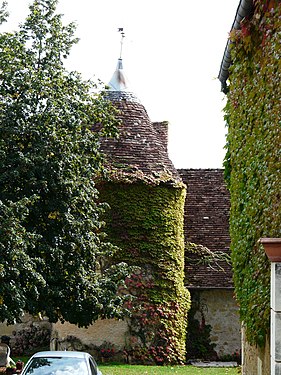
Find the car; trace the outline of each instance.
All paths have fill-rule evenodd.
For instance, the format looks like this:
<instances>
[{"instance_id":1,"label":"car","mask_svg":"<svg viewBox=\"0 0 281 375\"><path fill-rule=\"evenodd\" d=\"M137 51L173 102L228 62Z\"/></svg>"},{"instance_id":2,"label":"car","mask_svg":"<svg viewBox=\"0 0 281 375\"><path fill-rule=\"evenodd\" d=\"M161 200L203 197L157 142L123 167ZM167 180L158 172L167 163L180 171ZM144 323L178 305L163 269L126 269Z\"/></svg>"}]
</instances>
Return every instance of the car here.
<instances>
[{"instance_id":1,"label":"car","mask_svg":"<svg viewBox=\"0 0 281 375\"><path fill-rule=\"evenodd\" d=\"M89 353L76 351L43 351L35 354L30 358L24 367L21 375L102 375L101 371L99 370L95 360Z\"/></svg>"}]
</instances>

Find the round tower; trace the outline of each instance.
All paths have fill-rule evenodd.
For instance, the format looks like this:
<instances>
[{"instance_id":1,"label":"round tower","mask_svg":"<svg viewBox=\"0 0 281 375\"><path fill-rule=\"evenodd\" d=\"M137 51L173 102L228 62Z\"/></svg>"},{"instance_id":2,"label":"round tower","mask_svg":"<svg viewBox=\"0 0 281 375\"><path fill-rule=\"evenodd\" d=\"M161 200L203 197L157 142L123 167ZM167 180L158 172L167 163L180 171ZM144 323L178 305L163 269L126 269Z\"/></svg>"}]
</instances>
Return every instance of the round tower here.
<instances>
[{"instance_id":1,"label":"round tower","mask_svg":"<svg viewBox=\"0 0 281 375\"><path fill-rule=\"evenodd\" d=\"M106 96L119 111L118 116L120 120L119 137L115 139L109 138L101 139L101 148L105 156L107 171L105 178L99 184L100 198L111 206L106 218L108 236L111 242L120 248L115 259L139 267L128 281L127 287L135 297L127 306L132 312L129 327L128 352L133 361L142 361L166 364L171 363L182 363L185 359L185 338L187 322L186 317L189 304L189 295L184 286L184 237L183 233L184 205L186 189L177 171L169 158L167 149L168 137L168 122L152 123L144 107L133 93L129 91L123 68L121 56L107 90Z\"/></svg>"}]
</instances>

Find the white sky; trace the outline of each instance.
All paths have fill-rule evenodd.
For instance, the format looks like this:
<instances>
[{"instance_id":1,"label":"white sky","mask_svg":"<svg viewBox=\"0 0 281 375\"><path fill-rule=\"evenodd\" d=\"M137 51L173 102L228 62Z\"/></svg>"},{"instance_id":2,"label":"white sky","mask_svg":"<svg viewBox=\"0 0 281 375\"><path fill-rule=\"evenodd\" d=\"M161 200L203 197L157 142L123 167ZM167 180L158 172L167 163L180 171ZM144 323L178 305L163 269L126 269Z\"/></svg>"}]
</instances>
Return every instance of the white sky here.
<instances>
[{"instance_id":1,"label":"white sky","mask_svg":"<svg viewBox=\"0 0 281 375\"><path fill-rule=\"evenodd\" d=\"M224 94L220 93L220 83L217 77L229 33L240 0L143 0L139 1L127 0L59 0L58 12L63 13L65 24L74 20L77 24L76 36L80 38L79 44L73 48L71 56L67 63L67 68L81 72L85 78L100 78L103 82L108 83L115 69L120 50L120 35L116 29L123 26L125 34L122 57L125 72L130 81L131 90L138 96L152 121L169 121L169 154L176 168L221 168L225 152L224 150L226 130L222 110L225 104ZM31 0L7 0L11 20L0 29L13 30L26 17Z\"/></svg>"}]
</instances>

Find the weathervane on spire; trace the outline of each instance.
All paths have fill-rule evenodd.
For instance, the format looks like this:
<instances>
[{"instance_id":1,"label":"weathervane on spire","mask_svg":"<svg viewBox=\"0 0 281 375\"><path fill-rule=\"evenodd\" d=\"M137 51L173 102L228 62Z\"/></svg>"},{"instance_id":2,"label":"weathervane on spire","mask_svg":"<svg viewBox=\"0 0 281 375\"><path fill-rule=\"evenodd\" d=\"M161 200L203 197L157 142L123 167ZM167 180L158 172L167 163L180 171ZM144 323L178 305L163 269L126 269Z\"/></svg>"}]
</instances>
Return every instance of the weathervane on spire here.
<instances>
[{"instance_id":1,"label":"weathervane on spire","mask_svg":"<svg viewBox=\"0 0 281 375\"><path fill-rule=\"evenodd\" d=\"M123 44L123 40L125 36L124 29L122 28L118 28L118 31L121 35L121 41L120 56L118 59L117 66L115 71L109 83L109 90L114 91L126 91L128 87L127 84L127 79L126 79L123 71L122 52Z\"/></svg>"},{"instance_id":2,"label":"weathervane on spire","mask_svg":"<svg viewBox=\"0 0 281 375\"><path fill-rule=\"evenodd\" d=\"M121 39L120 46L121 44L120 49L120 59L122 59L122 54L123 44L123 40L125 36L125 34L123 28L118 28L118 31L121 35Z\"/></svg>"}]
</instances>

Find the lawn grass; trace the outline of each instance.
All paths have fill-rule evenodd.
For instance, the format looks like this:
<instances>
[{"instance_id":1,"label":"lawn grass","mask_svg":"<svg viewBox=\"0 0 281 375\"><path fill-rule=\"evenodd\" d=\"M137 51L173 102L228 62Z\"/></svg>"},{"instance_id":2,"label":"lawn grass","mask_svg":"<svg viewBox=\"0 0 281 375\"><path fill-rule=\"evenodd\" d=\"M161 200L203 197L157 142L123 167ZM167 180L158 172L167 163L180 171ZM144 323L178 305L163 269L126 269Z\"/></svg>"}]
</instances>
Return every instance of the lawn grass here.
<instances>
[{"instance_id":1,"label":"lawn grass","mask_svg":"<svg viewBox=\"0 0 281 375\"><path fill-rule=\"evenodd\" d=\"M101 371L103 375L237 375L241 374L240 368L201 368L193 366L146 366L142 365L114 364L105 364L99 363L98 366ZM15 362L20 359L26 364L29 358L29 357L24 356L22 357L12 357Z\"/></svg>"},{"instance_id":2,"label":"lawn grass","mask_svg":"<svg viewBox=\"0 0 281 375\"><path fill-rule=\"evenodd\" d=\"M239 375L239 368L201 368L193 366L154 366L132 365L107 365L99 364L99 367L103 375Z\"/></svg>"}]
</instances>

